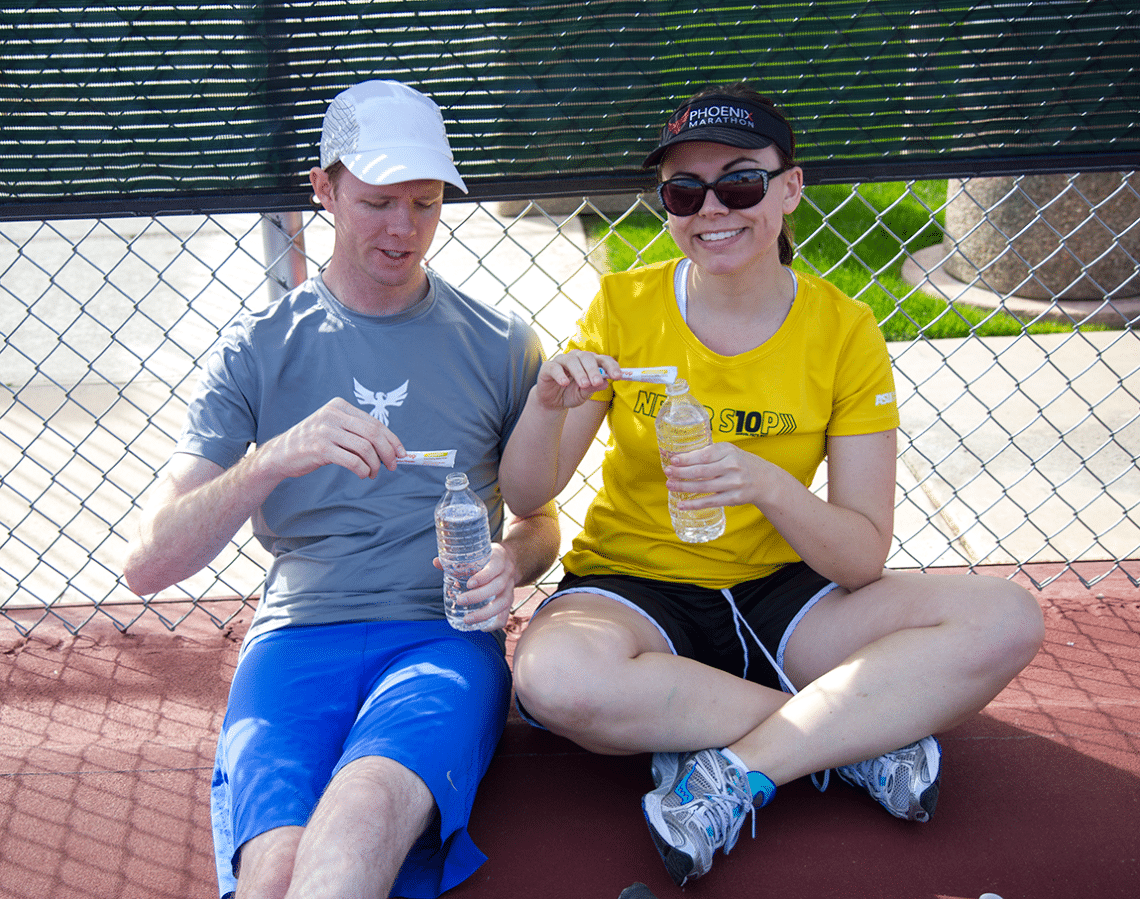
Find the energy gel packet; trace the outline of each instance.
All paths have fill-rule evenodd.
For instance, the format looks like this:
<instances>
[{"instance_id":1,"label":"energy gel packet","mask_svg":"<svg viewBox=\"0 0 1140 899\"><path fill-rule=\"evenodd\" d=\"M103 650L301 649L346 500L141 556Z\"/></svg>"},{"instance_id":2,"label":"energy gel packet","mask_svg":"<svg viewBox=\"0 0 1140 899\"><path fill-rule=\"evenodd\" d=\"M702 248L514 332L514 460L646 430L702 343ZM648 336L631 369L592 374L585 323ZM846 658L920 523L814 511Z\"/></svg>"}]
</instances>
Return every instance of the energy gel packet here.
<instances>
[{"instance_id":1,"label":"energy gel packet","mask_svg":"<svg viewBox=\"0 0 1140 899\"><path fill-rule=\"evenodd\" d=\"M403 464L423 466L453 468L457 450L405 451L405 455L395 458L396 464Z\"/></svg>"},{"instance_id":2,"label":"energy gel packet","mask_svg":"<svg viewBox=\"0 0 1140 899\"><path fill-rule=\"evenodd\" d=\"M639 381L666 384L671 384L677 379L677 366L656 366L654 367L632 368L622 368L620 372L622 380Z\"/></svg>"}]
</instances>

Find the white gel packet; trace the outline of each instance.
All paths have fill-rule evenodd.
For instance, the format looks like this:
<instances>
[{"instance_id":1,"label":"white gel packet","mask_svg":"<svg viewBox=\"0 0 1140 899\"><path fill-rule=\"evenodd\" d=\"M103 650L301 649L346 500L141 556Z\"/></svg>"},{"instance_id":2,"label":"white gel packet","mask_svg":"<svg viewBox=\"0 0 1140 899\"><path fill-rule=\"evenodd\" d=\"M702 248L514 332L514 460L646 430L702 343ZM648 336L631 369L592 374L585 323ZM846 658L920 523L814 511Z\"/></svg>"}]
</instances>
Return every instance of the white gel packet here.
<instances>
[{"instance_id":1,"label":"white gel packet","mask_svg":"<svg viewBox=\"0 0 1140 899\"><path fill-rule=\"evenodd\" d=\"M416 465L420 466L453 468L455 463L456 450L405 451L405 455L395 458L396 464Z\"/></svg>"}]
</instances>

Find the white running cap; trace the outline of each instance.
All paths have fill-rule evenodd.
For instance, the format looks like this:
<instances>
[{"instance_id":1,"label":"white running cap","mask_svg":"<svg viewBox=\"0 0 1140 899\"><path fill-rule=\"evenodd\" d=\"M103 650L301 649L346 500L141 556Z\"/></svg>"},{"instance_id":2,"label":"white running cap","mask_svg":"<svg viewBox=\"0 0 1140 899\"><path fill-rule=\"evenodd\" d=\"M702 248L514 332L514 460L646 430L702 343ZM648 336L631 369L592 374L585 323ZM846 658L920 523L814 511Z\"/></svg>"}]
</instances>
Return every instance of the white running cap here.
<instances>
[{"instance_id":1,"label":"white running cap","mask_svg":"<svg viewBox=\"0 0 1140 899\"><path fill-rule=\"evenodd\" d=\"M322 170L339 161L355 176L366 183L377 185L424 179L445 181L467 193L466 187L455 166L441 111L433 100L416 90L396 81L369 80L358 84L337 95L330 104L324 118L320 149Z\"/></svg>"}]
</instances>

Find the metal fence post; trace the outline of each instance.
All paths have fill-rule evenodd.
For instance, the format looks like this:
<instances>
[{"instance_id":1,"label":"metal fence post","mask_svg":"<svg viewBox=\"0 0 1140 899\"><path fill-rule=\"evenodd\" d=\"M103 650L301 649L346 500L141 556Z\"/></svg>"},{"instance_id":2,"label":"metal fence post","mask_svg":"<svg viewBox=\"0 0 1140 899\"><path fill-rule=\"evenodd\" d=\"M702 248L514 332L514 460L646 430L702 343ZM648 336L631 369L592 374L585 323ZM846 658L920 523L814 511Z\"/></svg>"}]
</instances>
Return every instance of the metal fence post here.
<instances>
[{"instance_id":1,"label":"metal fence post","mask_svg":"<svg viewBox=\"0 0 1140 899\"><path fill-rule=\"evenodd\" d=\"M308 276L304 243L302 212L297 211L288 212L268 213L262 215L262 224L266 265L267 283L271 301L275 300L304 282Z\"/></svg>"}]
</instances>

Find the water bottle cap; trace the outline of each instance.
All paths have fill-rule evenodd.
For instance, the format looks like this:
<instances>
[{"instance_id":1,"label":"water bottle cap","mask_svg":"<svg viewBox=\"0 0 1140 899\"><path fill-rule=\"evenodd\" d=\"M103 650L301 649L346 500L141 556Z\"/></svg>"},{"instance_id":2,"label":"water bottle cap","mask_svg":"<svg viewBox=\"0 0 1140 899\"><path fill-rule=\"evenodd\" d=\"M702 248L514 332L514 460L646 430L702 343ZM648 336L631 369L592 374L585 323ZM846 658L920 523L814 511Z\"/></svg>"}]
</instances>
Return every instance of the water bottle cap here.
<instances>
[{"instance_id":1,"label":"water bottle cap","mask_svg":"<svg viewBox=\"0 0 1140 899\"><path fill-rule=\"evenodd\" d=\"M449 490L462 490L468 487L468 478L465 472L454 472L447 475L445 481L446 488Z\"/></svg>"},{"instance_id":2,"label":"water bottle cap","mask_svg":"<svg viewBox=\"0 0 1140 899\"><path fill-rule=\"evenodd\" d=\"M686 380L681 378L677 378L666 386L666 392L668 396L676 396L687 392L689 388Z\"/></svg>"}]
</instances>

